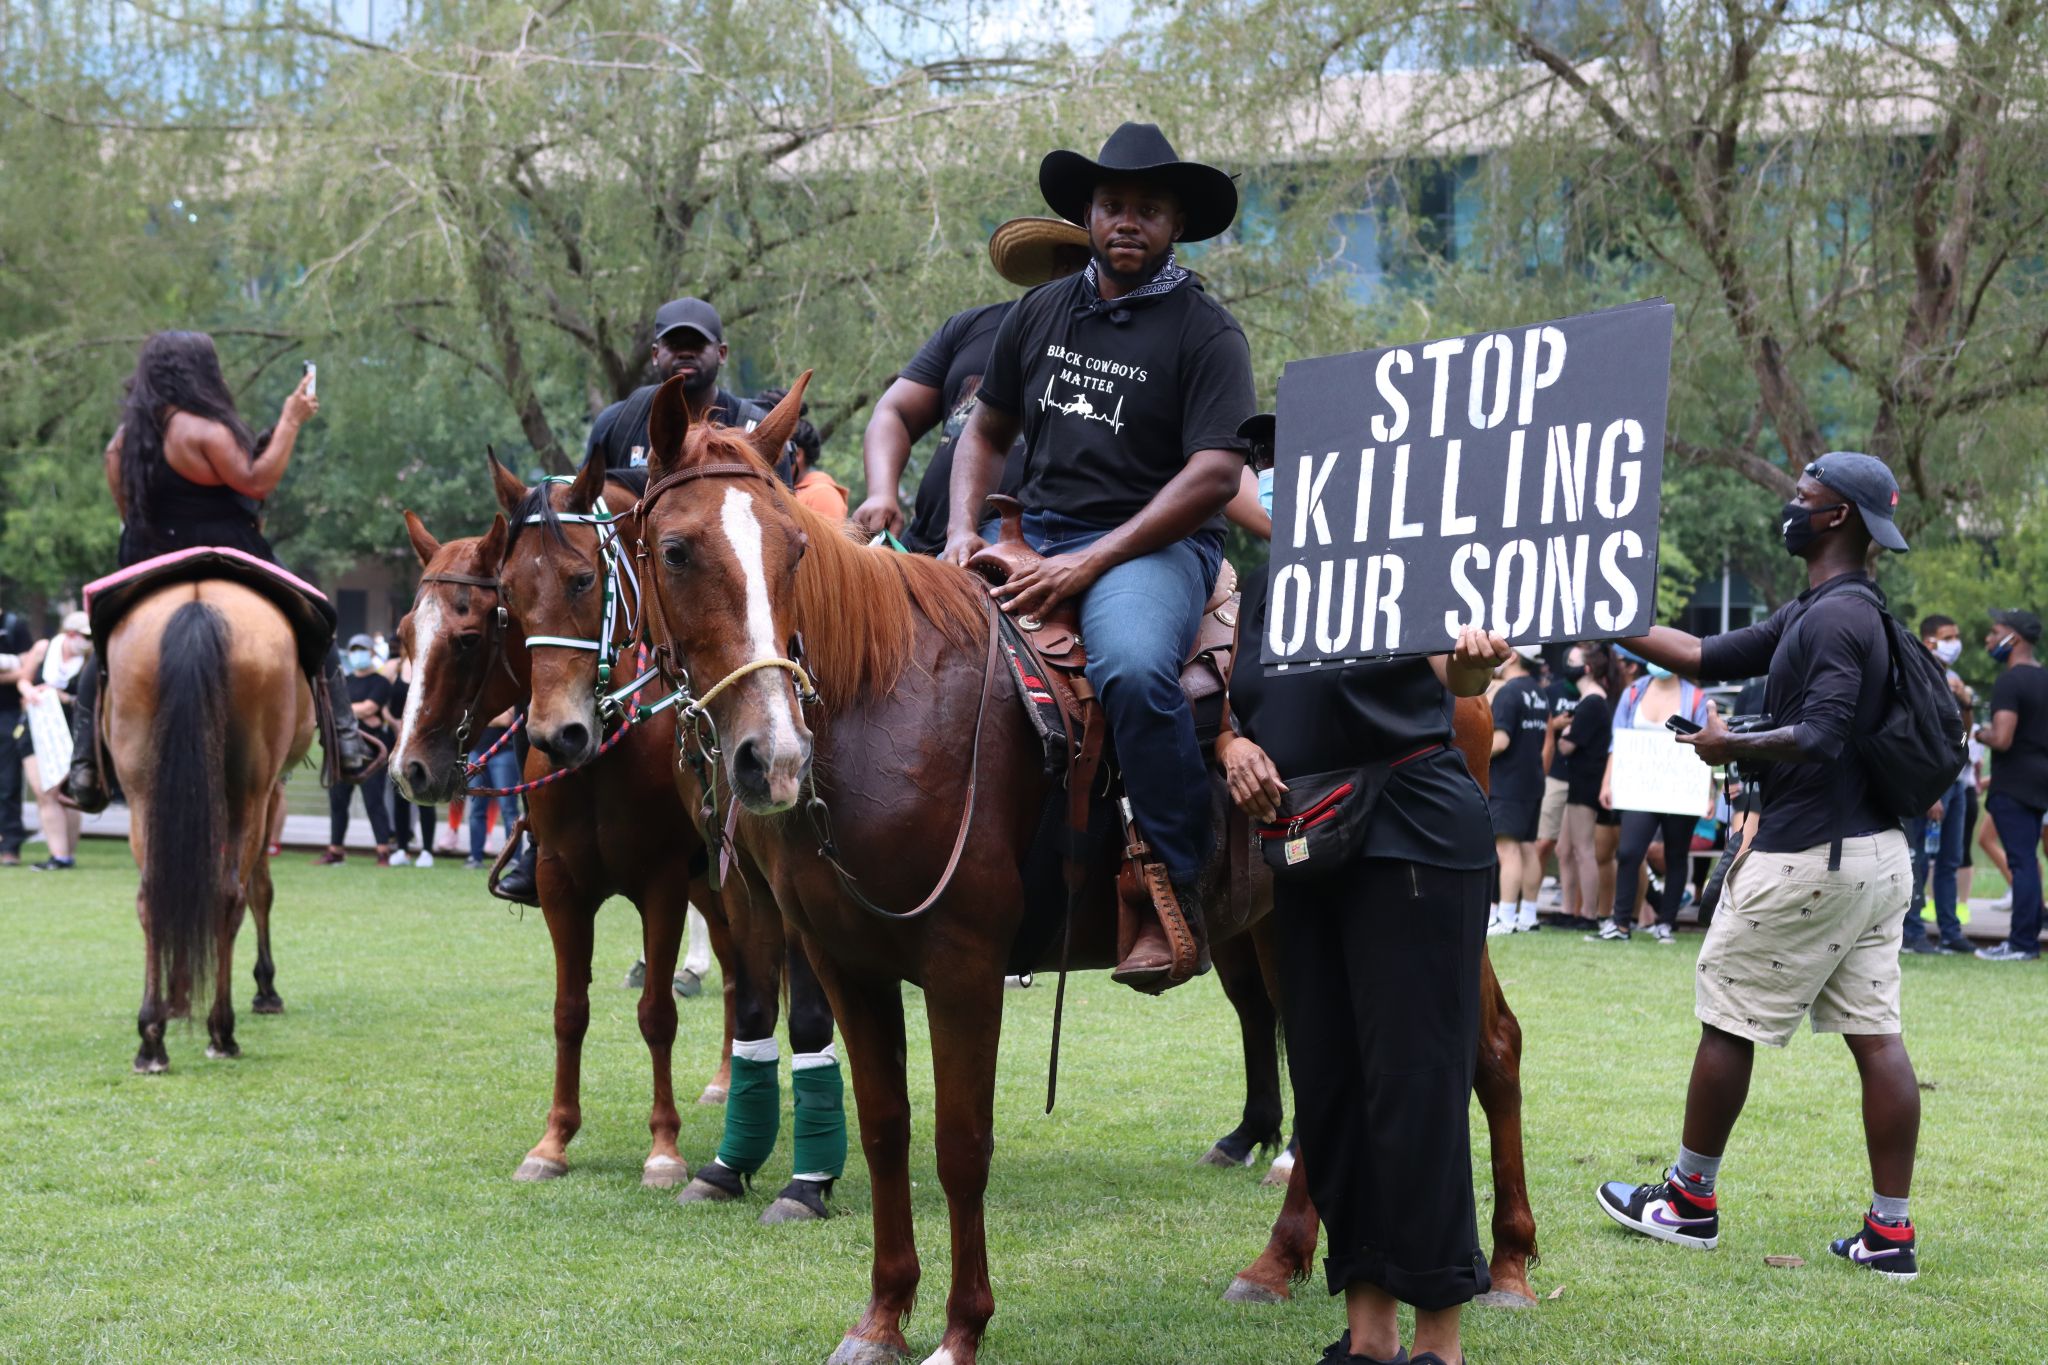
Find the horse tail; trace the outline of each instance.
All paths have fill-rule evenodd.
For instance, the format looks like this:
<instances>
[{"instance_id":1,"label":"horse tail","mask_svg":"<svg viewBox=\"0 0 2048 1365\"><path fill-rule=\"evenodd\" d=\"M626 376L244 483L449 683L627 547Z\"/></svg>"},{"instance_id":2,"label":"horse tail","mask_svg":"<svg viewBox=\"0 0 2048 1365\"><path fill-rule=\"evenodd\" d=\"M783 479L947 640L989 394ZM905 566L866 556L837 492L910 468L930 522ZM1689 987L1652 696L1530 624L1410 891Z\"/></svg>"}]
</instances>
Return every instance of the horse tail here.
<instances>
[{"instance_id":1,"label":"horse tail","mask_svg":"<svg viewBox=\"0 0 2048 1365\"><path fill-rule=\"evenodd\" d=\"M227 727L228 627L214 606L193 600L172 613L159 642L157 706L152 729L154 763L145 818L146 854L140 886L161 995L165 999L202 998L212 974L221 904L229 889L225 865L228 828L225 762Z\"/></svg>"}]
</instances>

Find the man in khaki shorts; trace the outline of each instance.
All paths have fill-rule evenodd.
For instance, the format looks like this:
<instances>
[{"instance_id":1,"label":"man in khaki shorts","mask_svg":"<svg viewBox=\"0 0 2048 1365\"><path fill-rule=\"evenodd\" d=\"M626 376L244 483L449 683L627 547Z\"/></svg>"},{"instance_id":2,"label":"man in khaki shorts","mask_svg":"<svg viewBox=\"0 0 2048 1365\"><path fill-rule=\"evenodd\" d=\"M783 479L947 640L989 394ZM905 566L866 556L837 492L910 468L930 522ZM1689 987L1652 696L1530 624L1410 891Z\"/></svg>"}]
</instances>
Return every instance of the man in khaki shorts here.
<instances>
[{"instance_id":1,"label":"man in khaki shorts","mask_svg":"<svg viewBox=\"0 0 2048 1365\"><path fill-rule=\"evenodd\" d=\"M1916 1241L1907 1206L1919 1126L1919 1088L1901 1036L1899 947L1912 876L1907 837L1874 796L1857 736L1873 733L1886 705L1889 648L1876 592L1864 570L1873 541L1894 552L1908 548L1892 519L1898 486L1882 461L1839 451L1810 463L1781 516L1786 549L1807 564L1810 588L1761 624L1705 640L1663 626L1625 644L1637 653L1691 679L1722 680L1767 673L1768 730L1735 735L1711 715L1706 730L1679 738L1712 765L1734 760L1761 776L1762 812L1755 834L1733 870L1697 964L1696 1013L1702 1023L1677 1159L1663 1180L1642 1186L1609 1181L1596 1192L1601 1211L1628 1229L1674 1244L1709 1250L1718 1244L1717 1172L1746 1099L1756 1043L1784 1047L1809 1014L1815 1032L1842 1033L1859 1070L1873 1197L1861 1229L1830 1244L1835 1255L1897 1280L1917 1277Z\"/></svg>"}]
</instances>

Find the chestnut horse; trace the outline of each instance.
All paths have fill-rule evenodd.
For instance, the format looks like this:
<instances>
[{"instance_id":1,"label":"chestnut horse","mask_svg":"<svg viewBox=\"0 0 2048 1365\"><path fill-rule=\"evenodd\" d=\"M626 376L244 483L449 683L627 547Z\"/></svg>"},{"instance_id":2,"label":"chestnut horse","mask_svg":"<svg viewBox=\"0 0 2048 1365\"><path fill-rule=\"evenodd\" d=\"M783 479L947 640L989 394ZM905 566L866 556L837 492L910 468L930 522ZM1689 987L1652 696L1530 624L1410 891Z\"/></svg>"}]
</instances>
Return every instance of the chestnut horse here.
<instances>
[{"instance_id":1,"label":"chestnut horse","mask_svg":"<svg viewBox=\"0 0 2048 1365\"><path fill-rule=\"evenodd\" d=\"M141 874L136 905L145 940L145 984L137 1023L141 1041L133 1069L144 1074L168 1071L165 1022L211 985L215 996L207 1021L210 1057L238 1057L232 996L232 952L245 909L254 913L258 933L254 1012L281 1013L268 939L273 890L265 850L270 800L284 772L308 753L315 726L314 699L299 663L294 631L284 614L258 592L232 581L204 580L166 586L137 600L105 642L107 750L129 800L131 848Z\"/></svg>"},{"instance_id":2,"label":"chestnut horse","mask_svg":"<svg viewBox=\"0 0 2048 1365\"><path fill-rule=\"evenodd\" d=\"M609 895L625 894L641 912L648 969L637 1013L653 1071L652 1149L643 1166L643 1184L667 1188L690 1180L689 1166L676 1147L680 1123L671 1088L671 1051L678 1023L670 984L687 907L693 900L706 917L723 979L726 1017L719 1069L699 1102L724 1101L734 1037L774 1038L784 951L779 917L754 915L745 921L772 920L773 940L734 944L725 907L742 889L710 892L702 850L671 781L672 720L665 714L634 727L600 762L527 793L528 818L540 851L537 882L556 960L556 1062L553 1097L542 1137L521 1162L514 1178L545 1181L567 1173L567 1147L581 1126L579 1061L587 1027L595 913ZM560 537L534 534L520 543L534 552L515 567L504 563L513 538L502 515L484 537L438 543L416 516L407 513L407 533L424 569L414 606L400 630L414 662L415 678L392 761L395 782L419 800L445 801L464 792L467 733L529 696L548 696L531 710L528 726L538 753L529 760L530 778L546 772L551 751L571 767L588 760L598 741L596 652L564 649L529 653L528 636L595 636L597 595L585 581L598 567L594 529L557 522ZM792 989L791 1034L797 1050L822 1048L832 1036L829 1010L816 986ZM800 1185L771 1203L765 1222L820 1216L816 1191ZM517 512L529 492L500 469ZM612 501L627 506L636 492L614 485ZM575 724L587 728L573 746L561 734ZM740 1191L714 1186L710 1198L733 1197Z\"/></svg>"},{"instance_id":3,"label":"chestnut horse","mask_svg":"<svg viewBox=\"0 0 2048 1365\"><path fill-rule=\"evenodd\" d=\"M861 548L787 496L768 465L793 426L808 374L751 434L692 424L678 383L664 385L650 410L651 480L637 524L643 591L658 661L690 699L677 720L687 766L699 766L734 828L738 852L810 945L849 1049L872 1191L875 1242L869 1305L831 1357L832 1365L901 1361L908 1348L901 1330L920 1276L911 1218L902 982L924 989L935 1075L937 1171L948 1202L953 1270L944 1335L927 1365L972 1365L994 1304L987 1273L984 1197L993 1145L993 1092L1005 968L1027 920L1024 868L1057 785L1044 772L1040 745L997 660L991 600L979 580L937 561ZM1074 968L1113 964L1115 846L1096 855L1056 942ZM1213 940L1221 942L1246 929L1245 913L1218 894L1203 906ZM1513 1247L1515 1281L1531 1246ZM1251 914L1271 905L1268 885Z\"/></svg>"}]
</instances>

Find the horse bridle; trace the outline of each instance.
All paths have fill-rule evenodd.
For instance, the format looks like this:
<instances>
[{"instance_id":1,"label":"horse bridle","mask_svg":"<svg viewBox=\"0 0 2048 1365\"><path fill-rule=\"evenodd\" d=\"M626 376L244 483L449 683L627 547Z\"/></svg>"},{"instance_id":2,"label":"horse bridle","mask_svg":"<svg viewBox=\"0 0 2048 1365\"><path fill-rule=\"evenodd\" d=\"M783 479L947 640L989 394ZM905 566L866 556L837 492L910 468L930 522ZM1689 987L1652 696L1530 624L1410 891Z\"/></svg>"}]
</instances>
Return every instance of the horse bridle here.
<instances>
[{"instance_id":1,"label":"horse bridle","mask_svg":"<svg viewBox=\"0 0 2048 1365\"><path fill-rule=\"evenodd\" d=\"M800 633L791 637L790 656L755 660L737 667L699 697L691 694L688 674L670 637L655 644L656 666L676 690L665 702L683 701L676 729L679 768L687 763L705 795L699 818L712 856L708 875L714 890L721 886L730 856L739 802L732 800L721 824L716 787L717 760L721 755L716 724L707 709L712 700L746 676L768 669L784 669L795 677L799 707L821 700L803 663L803 640ZM831 866L847 896L866 911L893 922L919 919L944 896L960 863L975 813L984 723L997 669L999 633L994 600L988 599L989 645L975 724L966 800L946 866L931 891L911 911L895 912L875 904L863 894L842 861L833 836L829 808L817 791L814 772L805 777L810 793L805 810L818 842L818 854ZM779 487L773 476L755 465L720 461L676 471L652 483L631 513L642 532L636 539L636 559L646 562L645 519L657 499L686 482L709 477L755 478ZM653 610L648 615L650 639L656 619L667 634L667 621L658 572L652 579Z\"/></svg>"},{"instance_id":2,"label":"horse bridle","mask_svg":"<svg viewBox=\"0 0 2048 1365\"><path fill-rule=\"evenodd\" d=\"M597 656L596 692L600 724L608 726L623 719L622 701L656 676L658 670L650 669L618 692L610 689L611 677L623 648L640 634L644 615L638 576L628 568L616 524L621 518L610 511L600 493L589 513L563 512L531 515L524 519L526 525L543 525L549 521L588 524L595 528L604 581L602 612L597 638L544 635L526 635L526 647L542 646L593 651ZM623 630L614 638L614 620L626 597L621 585L630 586L632 604L624 610ZM567 475L548 476L546 483L572 484L574 480Z\"/></svg>"},{"instance_id":3,"label":"horse bridle","mask_svg":"<svg viewBox=\"0 0 2048 1365\"><path fill-rule=\"evenodd\" d=\"M498 602L486 615L486 646L491 650L494 661L503 667L508 678L517 687L519 682L502 647L503 636L509 629L509 615L500 578L449 572L423 574L419 580L422 585L434 583L485 588L494 593ZM475 713L491 677L490 661L479 672L478 682L460 716L455 733L455 744L459 755L468 753L468 739L474 728Z\"/></svg>"}]
</instances>

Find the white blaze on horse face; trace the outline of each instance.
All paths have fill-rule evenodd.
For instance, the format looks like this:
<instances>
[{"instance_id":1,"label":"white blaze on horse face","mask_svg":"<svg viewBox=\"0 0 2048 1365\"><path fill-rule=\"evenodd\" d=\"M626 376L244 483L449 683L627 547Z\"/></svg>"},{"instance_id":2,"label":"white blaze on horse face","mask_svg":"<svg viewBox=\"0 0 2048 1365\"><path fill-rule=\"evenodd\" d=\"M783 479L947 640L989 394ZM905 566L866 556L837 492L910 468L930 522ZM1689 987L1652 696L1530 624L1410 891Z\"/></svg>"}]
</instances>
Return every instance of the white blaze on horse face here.
<instances>
[{"instance_id":1,"label":"white blaze on horse face","mask_svg":"<svg viewBox=\"0 0 2048 1365\"><path fill-rule=\"evenodd\" d=\"M767 586L761 529L749 494L741 488L727 488L721 511L722 527L735 552L745 580L749 662L781 657L782 651L776 646L774 617ZM780 669L760 671L747 681L750 687L766 690L772 754L776 757L802 762L788 679Z\"/></svg>"},{"instance_id":2,"label":"white blaze on horse face","mask_svg":"<svg viewBox=\"0 0 2048 1365\"><path fill-rule=\"evenodd\" d=\"M437 640L442 622L438 596L430 591L416 604L412 614L412 655L414 662L414 676L402 715L396 755L399 761L392 764L394 779L402 781L402 764L409 747L423 699L427 690L425 670ZM336 699L344 704L346 699Z\"/></svg>"}]
</instances>

